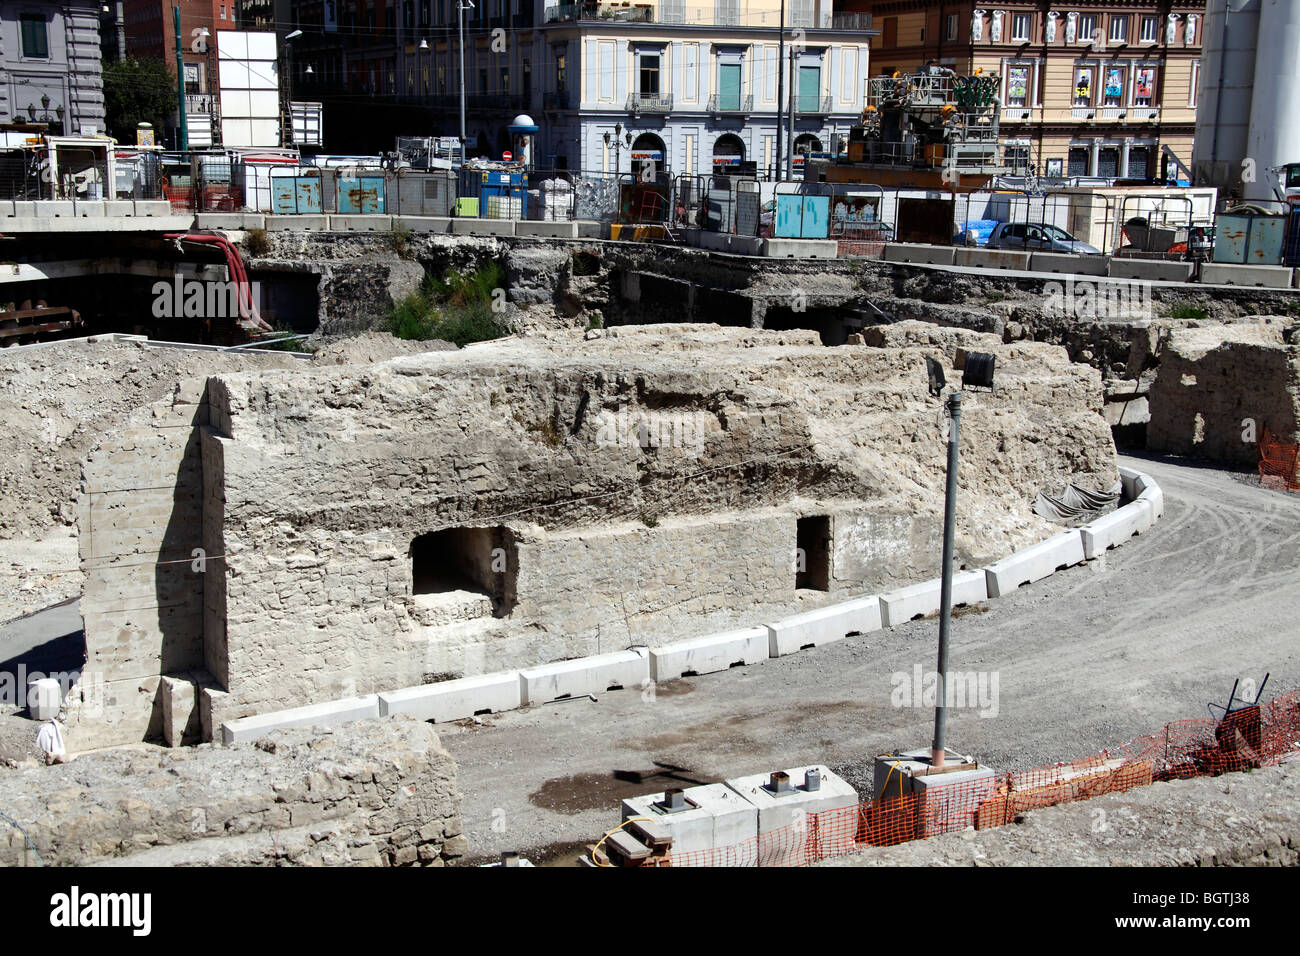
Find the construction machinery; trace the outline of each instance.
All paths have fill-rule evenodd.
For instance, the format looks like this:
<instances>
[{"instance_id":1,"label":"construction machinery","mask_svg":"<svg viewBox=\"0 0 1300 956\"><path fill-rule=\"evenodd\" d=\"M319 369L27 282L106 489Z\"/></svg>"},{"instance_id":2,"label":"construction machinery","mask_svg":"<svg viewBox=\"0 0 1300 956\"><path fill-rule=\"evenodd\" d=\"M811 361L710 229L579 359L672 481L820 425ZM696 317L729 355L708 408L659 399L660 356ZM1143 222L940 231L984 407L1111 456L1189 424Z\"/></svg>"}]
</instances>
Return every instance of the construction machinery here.
<instances>
[{"instance_id":1,"label":"construction machinery","mask_svg":"<svg viewBox=\"0 0 1300 956\"><path fill-rule=\"evenodd\" d=\"M982 74L960 75L949 69L930 66L918 72L871 78L868 82L868 101L860 121L849 129L847 151L838 154L826 165L825 180L829 183L864 183L900 187L931 188L960 187L964 189L986 187L996 175L1025 175L1029 168L1027 151L1010 151L999 141L1001 110L998 77Z\"/></svg>"}]
</instances>

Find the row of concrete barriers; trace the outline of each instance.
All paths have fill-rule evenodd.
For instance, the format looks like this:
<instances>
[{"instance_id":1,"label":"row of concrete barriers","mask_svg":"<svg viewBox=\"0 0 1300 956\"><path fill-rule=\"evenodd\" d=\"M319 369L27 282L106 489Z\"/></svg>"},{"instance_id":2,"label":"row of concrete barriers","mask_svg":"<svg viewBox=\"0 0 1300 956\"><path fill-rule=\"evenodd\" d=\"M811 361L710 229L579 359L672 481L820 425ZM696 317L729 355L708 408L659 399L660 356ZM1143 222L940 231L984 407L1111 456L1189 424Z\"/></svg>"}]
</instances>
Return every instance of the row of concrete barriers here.
<instances>
[{"instance_id":1,"label":"row of concrete barriers","mask_svg":"<svg viewBox=\"0 0 1300 956\"><path fill-rule=\"evenodd\" d=\"M644 688L660 682L747 665L925 617L940 610L941 581L937 578L878 596L860 598L764 624L650 648L641 647L505 672L476 676L327 702L237 719L221 725L221 738L227 744L249 741L275 729L341 723L353 720L405 714L437 722L448 722L563 699L594 695L618 688ZM954 574L953 605L958 606L1003 596L1065 568L1090 560L1148 530L1164 512L1163 492L1149 475L1129 468L1120 468L1124 505L1080 528L1067 530L987 566Z\"/></svg>"},{"instance_id":2,"label":"row of concrete barriers","mask_svg":"<svg viewBox=\"0 0 1300 956\"><path fill-rule=\"evenodd\" d=\"M882 259L893 263L979 268L992 270L1109 278L1129 281L1190 282L1197 274L1195 263L1181 261L993 249L977 247L935 245L917 243L891 243L884 246ZM1286 266L1201 263L1198 282L1210 285L1231 285L1287 289L1300 287L1300 270Z\"/></svg>"}]
</instances>

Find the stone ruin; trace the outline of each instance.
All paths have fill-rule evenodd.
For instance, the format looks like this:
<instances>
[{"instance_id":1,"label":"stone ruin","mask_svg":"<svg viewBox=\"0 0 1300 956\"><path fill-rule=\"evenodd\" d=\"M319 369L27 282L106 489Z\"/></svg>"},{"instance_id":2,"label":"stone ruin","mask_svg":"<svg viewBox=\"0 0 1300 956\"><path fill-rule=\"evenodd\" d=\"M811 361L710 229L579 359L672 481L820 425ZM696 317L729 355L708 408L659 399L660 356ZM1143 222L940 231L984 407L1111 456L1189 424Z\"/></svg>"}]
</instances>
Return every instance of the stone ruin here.
<instances>
[{"instance_id":1,"label":"stone ruin","mask_svg":"<svg viewBox=\"0 0 1300 956\"><path fill-rule=\"evenodd\" d=\"M1038 492L1059 493L1068 483L1103 492L1118 482L1114 446L1103 417L1100 373L1070 362L1063 348L904 322L878 344L823 348L815 334L682 325L619 327L605 333L547 332L376 363L228 374L180 383L172 399L142 410L85 461L79 512L88 678L98 680L101 707L73 706L67 733L71 749L161 737L173 744L208 738L227 720L289 707L673 640L743 626L933 577L938 574L946 442L941 403L927 393L924 359L968 348L997 354L996 390L967 392L962 423L957 564L976 568L1058 530L1031 511Z\"/></svg>"}]
</instances>

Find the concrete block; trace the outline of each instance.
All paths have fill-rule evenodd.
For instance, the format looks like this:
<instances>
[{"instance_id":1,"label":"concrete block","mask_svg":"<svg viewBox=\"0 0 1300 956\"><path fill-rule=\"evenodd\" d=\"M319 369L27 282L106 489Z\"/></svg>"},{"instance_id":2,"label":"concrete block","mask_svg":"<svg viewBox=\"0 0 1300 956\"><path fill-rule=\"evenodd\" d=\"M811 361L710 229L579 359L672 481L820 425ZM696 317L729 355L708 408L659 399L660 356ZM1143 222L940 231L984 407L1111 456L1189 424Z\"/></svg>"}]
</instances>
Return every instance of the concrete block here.
<instances>
[{"instance_id":1,"label":"concrete block","mask_svg":"<svg viewBox=\"0 0 1300 956\"><path fill-rule=\"evenodd\" d=\"M991 249L976 247L955 247L953 265L960 266L1002 270L1011 270L1028 271L1030 267L1030 253L1011 250Z\"/></svg>"},{"instance_id":2,"label":"concrete block","mask_svg":"<svg viewBox=\"0 0 1300 956\"><path fill-rule=\"evenodd\" d=\"M578 232L579 238L602 239L608 238L609 232L608 224L594 221L578 221Z\"/></svg>"},{"instance_id":3,"label":"concrete block","mask_svg":"<svg viewBox=\"0 0 1300 956\"><path fill-rule=\"evenodd\" d=\"M402 216L394 216L394 226L411 230L413 233L442 234L450 234L452 230L452 219L447 217Z\"/></svg>"},{"instance_id":4,"label":"concrete block","mask_svg":"<svg viewBox=\"0 0 1300 956\"><path fill-rule=\"evenodd\" d=\"M666 812L659 806L664 800L664 793L649 794L622 800L622 821L635 817L647 817L669 832L673 839L670 854L686 865L755 866L758 829L758 809L732 788L721 783L688 788L682 793L691 808L673 813Z\"/></svg>"},{"instance_id":5,"label":"concrete block","mask_svg":"<svg viewBox=\"0 0 1300 956\"><path fill-rule=\"evenodd\" d=\"M266 229L266 216L261 214L247 213L201 213L195 216L196 229L242 230Z\"/></svg>"},{"instance_id":6,"label":"concrete block","mask_svg":"<svg viewBox=\"0 0 1300 956\"><path fill-rule=\"evenodd\" d=\"M297 231L328 232L330 227L329 217L324 215L266 215L265 220L265 227L267 231Z\"/></svg>"},{"instance_id":7,"label":"concrete block","mask_svg":"<svg viewBox=\"0 0 1300 956\"><path fill-rule=\"evenodd\" d=\"M1036 272L1102 276L1107 275L1108 257L1099 255L1035 252L1030 255L1030 270Z\"/></svg>"},{"instance_id":8,"label":"concrete block","mask_svg":"<svg viewBox=\"0 0 1300 956\"><path fill-rule=\"evenodd\" d=\"M513 671L458 679L378 694L380 716L410 714L422 720L445 722L472 717L483 712L497 713L515 709L521 706L521 684L518 671Z\"/></svg>"},{"instance_id":9,"label":"concrete block","mask_svg":"<svg viewBox=\"0 0 1300 956\"><path fill-rule=\"evenodd\" d=\"M758 237L734 235L730 237L730 245L729 252L737 255L758 256L763 254L765 240Z\"/></svg>"},{"instance_id":10,"label":"concrete block","mask_svg":"<svg viewBox=\"0 0 1300 956\"><path fill-rule=\"evenodd\" d=\"M811 239L768 238L761 240L762 248L759 254L773 258L825 259L836 258L838 253L838 244L835 240Z\"/></svg>"},{"instance_id":11,"label":"concrete block","mask_svg":"<svg viewBox=\"0 0 1300 956\"><path fill-rule=\"evenodd\" d=\"M36 218L61 218L74 216L74 207L72 201L56 200L38 200L33 203Z\"/></svg>"},{"instance_id":12,"label":"concrete block","mask_svg":"<svg viewBox=\"0 0 1300 956\"><path fill-rule=\"evenodd\" d=\"M107 215L105 201L83 201L79 200L74 203L74 215L79 218L93 218L102 219Z\"/></svg>"},{"instance_id":13,"label":"concrete block","mask_svg":"<svg viewBox=\"0 0 1300 956\"><path fill-rule=\"evenodd\" d=\"M530 705L568 697L599 694L614 688L639 688L649 680L649 654L643 647L630 650L553 663L519 671L522 705Z\"/></svg>"},{"instance_id":14,"label":"concrete block","mask_svg":"<svg viewBox=\"0 0 1300 956\"><path fill-rule=\"evenodd\" d=\"M62 705L62 689L58 680L53 678L41 678L28 681L27 689L27 702L30 718L36 721L50 721L57 717Z\"/></svg>"},{"instance_id":15,"label":"concrete block","mask_svg":"<svg viewBox=\"0 0 1300 956\"><path fill-rule=\"evenodd\" d=\"M784 656L805 648L838 641L850 635L870 632L882 628L879 597L872 596L838 604L793 616L767 626L770 635L769 654L772 658Z\"/></svg>"},{"instance_id":16,"label":"concrete block","mask_svg":"<svg viewBox=\"0 0 1300 956\"><path fill-rule=\"evenodd\" d=\"M1204 284L1217 284L1277 288L1291 288L1293 281L1293 270L1289 267L1280 266L1213 263L1206 262L1200 265L1200 282Z\"/></svg>"},{"instance_id":17,"label":"concrete block","mask_svg":"<svg viewBox=\"0 0 1300 956\"><path fill-rule=\"evenodd\" d=\"M459 235L498 236L513 236L515 232L515 220L484 219L460 217L452 220L452 233Z\"/></svg>"},{"instance_id":18,"label":"concrete block","mask_svg":"<svg viewBox=\"0 0 1300 956\"><path fill-rule=\"evenodd\" d=\"M650 649L650 676L655 681L673 680L689 674L703 674L726 670L737 664L749 664L768 659L770 638L767 626L760 626L751 628L706 636Z\"/></svg>"},{"instance_id":19,"label":"concrete block","mask_svg":"<svg viewBox=\"0 0 1300 956\"><path fill-rule=\"evenodd\" d=\"M942 579L935 579L893 591L880 597L882 626L893 627L919 617L924 617L940 611ZM953 573L952 606L976 603L987 599L987 579L983 568Z\"/></svg>"},{"instance_id":20,"label":"concrete block","mask_svg":"<svg viewBox=\"0 0 1300 956\"><path fill-rule=\"evenodd\" d=\"M1151 281L1186 282L1191 280L1195 268L1194 263L1136 258L1114 258L1109 261L1108 273L1109 277Z\"/></svg>"},{"instance_id":21,"label":"concrete block","mask_svg":"<svg viewBox=\"0 0 1300 956\"><path fill-rule=\"evenodd\" d=\"M361 232L391 232L393 225L393 217L389 215L363 214L353 215L343 215L333 214L328 217L331 231L340 232L356 231Z\"/></svg>"},{"instance_id":22,"label":"concrete block","mask_svg":"<svg viewBox=\"0 0 1300 956\"><path fill-rule=\"evenodd\" d=\"M138 200L133 203L137 215L152 217L168 217L174 215L169 200L162 200Z\"/></svg>"},{"instance_id":23,"label":"concrete block","mask_svg":"<svg viewBox=\"0 0 1300 956\"><path fill-rule=\"evenodd\" d=\"M799 865L821 857L817 843L823 832L842 833L853 830L859 799L854 788L821 764L787 769L791 790L779 795L769 788L770 772L726 780L726 784L756 808L758 828L758 866L784 866ZM809 790L805 784L809 770L820 772L821 780L818 790ZM827 814L820 826L812 826L808 820L809 814Z\"/></svg>"},{"instance_id":24,"label":"concrete block","mask_svg":"<svg viewBox=\"0 0 1300 956\"><path fill-rule=\"evenodd\" d=\"M579 237L579 224L575 221L540 221L520 220L515 223L515 235L522 237L564 238L575 239Z\"/></svg>"},{"instance_id":25,"label":"concrete block","mask_svg":"<svg viewBox=\"0 0 1300 956\"><path fill-rule=\"evenodd\" d=\"M200 687L197 681L185 675L169 675L162 678L160 690L163 731L164 739L169 747L180 747L183 743L196 741L200 738L201 722L199 704Z\"/></svg>"},{"instance_id":26,"label":"concrete block","mask_svg":"<svg viewBox=\"0 0 1300 956\"><path fill-rule=\"evenodd\" d=\"M1011 593L1020 586L1040 580L1060 569L1082 563L1085 559L1084 555L1082 537L1078 529L1072 529L1055 535L986 567L988 597L995 598Z\"/></svg>"},{"instance_id":27,"label":"concrete block","mask_svg":"<svg viewBox=\"0 0 1300 956\"><path fill-rule=\"evenodd\" d=\"M1164 505L1164 498L1162 489L1153 482L1139 494L1138 500L1148 503L1152 510L1152 516L1153 522L1158 519L1163 515Z\"/></svg>"},{"instance_id":28,"label":"concrete block","mask_svg":"<svg viewBox=\"0 0 1300 956\"><path fill-rule=\"evenodd\" d=\"M966 770L949 770L930 774L930 753L927 749L876 757L874 769L874 798L879 804L912 792L918 795L915 816L917 840L975 827L976 815L980 806L994 791L997 775L993 767L981 766Z\"/></svg>"},{"instance_id":29,"label":"concrete block","mask_svg":"<svg viewBox=\"0 0 1300 956\"><path fill-rule=\"evenodd\" d=\"M202 689L199 696L200 727L202 742L213 742L220 739L220 730L224 715L230 705L230 694L215 687Z\"/></svg>"},{"instance_id":30,"label":"concrete block","mask_svg":"<svg viewBox=\"0 0 1300 956\"><path fill-rule=\"evenodd\" d=\"M1119 546L1132 536L1147 531L1156 520L1151 502L1139 499L1085 525L1080 529L1082 537L1085 559L1093 560L1109 549Z\"/></svg>"},{"instance_id":31,"label":"concrete block","mask_svg":"<svg viewBox=\"0 0 1300 956\"><path fill-rule=\"evenodd\" d=\"M358 720L379 717L379 703L377 695L372 694L246 717L226 722L221 725L223 743L227 745L253 740L273 730L311 726L331 726Z\"/></svg>"},{"instance_id":32,"label":"concrete block","mask_svg":"<svg viewBox=\"0 0 1300 956\"><path fill-rule=\"evenodd\" d=\"M9 201L0 205L0 211L5 217L14 218L35 218L36 214L35 209L36 204L35 201Z\"/></svg>"},{"instance_id":33,"label":"concrete block","mask_svg":"<svg viewBox=\"0 0 1300 956\"><path fill-rule=\"evenodd\" d=\"M918 243L889 243L884 246L884 260L890 262L953 265L955 251L953 247Z\"/></svg>"}]
</instances>

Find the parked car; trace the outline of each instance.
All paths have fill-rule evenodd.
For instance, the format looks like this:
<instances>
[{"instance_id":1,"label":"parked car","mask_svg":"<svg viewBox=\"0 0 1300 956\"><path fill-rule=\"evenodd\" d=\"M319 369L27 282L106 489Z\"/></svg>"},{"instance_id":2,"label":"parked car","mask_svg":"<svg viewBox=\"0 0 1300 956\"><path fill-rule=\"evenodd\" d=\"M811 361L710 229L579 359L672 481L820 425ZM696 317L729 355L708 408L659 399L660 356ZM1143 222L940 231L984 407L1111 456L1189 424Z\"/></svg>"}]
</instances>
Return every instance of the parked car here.
<instances>
[{"instance_id":1,"label":"parked car","mask_svg":"<svg viewBox=\"0 0 1300 956\"><path fill-rule=\"evenodd\" d=\"M1090 244L1074 237L1058 227L1048 224L1022 223L1001 223L993 229L986 244L986 248L1075 254L1100 255L1101 251Z\"/></svg>"}]
</instances>

